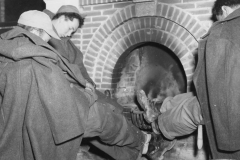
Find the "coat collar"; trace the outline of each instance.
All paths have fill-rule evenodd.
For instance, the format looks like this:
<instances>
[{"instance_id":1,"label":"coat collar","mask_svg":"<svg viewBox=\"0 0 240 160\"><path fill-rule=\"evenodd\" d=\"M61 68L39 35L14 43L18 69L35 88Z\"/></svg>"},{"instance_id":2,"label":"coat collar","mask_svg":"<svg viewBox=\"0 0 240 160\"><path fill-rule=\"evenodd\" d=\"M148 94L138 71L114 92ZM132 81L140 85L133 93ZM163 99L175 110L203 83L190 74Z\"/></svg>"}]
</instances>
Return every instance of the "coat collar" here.
<instances>
[{"instance_id":1,"label":"coat collar","mask_svg":"<svg viewBox=\"0 0 240 160\"><path fill-rule=\"evenodd\" d=\"M1 37L4 41L4 39L7 40L14 39L12 38L18 37L22 37L23 35L27 37L33 41L33 43L39 46L42 46L47 48L53 51L55 50L45 42L39 37L25 30L20 27L15 27L15 28L8 32L6 32L2 34L1 33Z\"/></svg>"},{"instance_id":2,"label":"coat collar","mask_svg":"<svg viewBox=\"0 0 240 160\"><path fill-rule=\"evenodd\" d=\"M240 8L237 9L227 16L224 20L218 21L217 21L213 24L209 30L205 35L201 37L203 39L209 35L212 28L213 28L218 25L226 22L229 21L233 20L240 17Z\"/></svg>"}]
</instances>

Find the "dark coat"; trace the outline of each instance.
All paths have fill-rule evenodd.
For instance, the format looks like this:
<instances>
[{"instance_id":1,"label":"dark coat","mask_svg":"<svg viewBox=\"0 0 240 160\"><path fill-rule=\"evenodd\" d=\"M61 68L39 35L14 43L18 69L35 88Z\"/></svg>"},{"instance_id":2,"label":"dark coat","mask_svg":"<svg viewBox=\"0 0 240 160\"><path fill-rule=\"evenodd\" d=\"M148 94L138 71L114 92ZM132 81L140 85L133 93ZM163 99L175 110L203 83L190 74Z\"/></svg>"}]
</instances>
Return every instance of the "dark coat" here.
<instances>
[{"instance_id":1,"label":"dark coat","mask_svg":"<svg viewBox=\"0 0 240 160\"><path fill-rule=\"evenodd\" d=\"M224 20L215 23L210 29L200 42L198 50L198 62L196 70L194 74L194 82L199 102L202 109L203 116L212 153L213 158L231 158L240 159L240 82L240 9L237 9Z\"/></svg>"},{"instance_id":2,"label":"dark coat","mask_svg":"<svg viewBox=\"0 0 240 160\"><path fill-rule=\"evenodd\" d=\"M61 40L56 40L58 39L51 38L51 39L48 43L55 49L65 58L69 61L69 63L78 65L79 68L83 77L90 83L94 85L96 85L95 84L91 78L90 78L86 69L83 63L83 55L81 51L76 47L70 39L71 38L61 38Z\"/></svg>"},{"instance_id":3,"label":"dark coat","mask_svg":"<svg viewBox=\"0 0 240 160\"><path fill-rule=\"evenodd\" d=\"M89 103L86 97L86 93L77 89L75 84L81 83L81 77L76 71L78 67L69 63L50 46L40 38L18 27L1 35L0 40L0 160L30 160L34 159L41 160L75 160L81 140L81 136L84 132L86 115L88 115L89 107Z\"/></svg>"}]
</instances>

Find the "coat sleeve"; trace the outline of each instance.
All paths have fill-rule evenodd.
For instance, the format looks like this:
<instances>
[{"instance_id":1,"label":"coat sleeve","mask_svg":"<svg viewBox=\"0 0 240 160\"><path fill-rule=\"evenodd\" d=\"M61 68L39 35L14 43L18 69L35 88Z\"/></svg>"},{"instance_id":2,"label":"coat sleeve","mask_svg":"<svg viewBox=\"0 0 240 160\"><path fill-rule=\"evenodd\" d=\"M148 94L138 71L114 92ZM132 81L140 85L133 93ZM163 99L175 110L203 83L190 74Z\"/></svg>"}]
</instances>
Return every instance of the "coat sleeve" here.
<instances>
[{"instance_id":1,"label":"coat sleeve","mask_svg":"<svg viewBox=\"0 0 240 160\"><path fill-rule=\"evenodd\" d=\"M69 39L69 44L71 47L73 51L71 52L74 53L74 57L76 57L72 59L72 63L77 64L79 68L80 69L83 76L87 81L95 86L95 83L93 81L90 77L84 65L83 60L83 54Z\"/></svg>"},{"instance_id":2,"label":"coat sleeve","mask_svg":"<svg viewBox=\"0 0 240 160\"><path fill-rule=\"evenodd\" d=\"M70 61L78 61L74 59L77 59L77 57L69 55L68 53L71 52L71 49L67 51L66 49L68 48L64 42L65 41L61 41L54 38L50 38L52 39L48 42L55 50L57 50L59 54L60 52L60 55L72 64L77 64ZM81 71L82 72L76 72L78 75L78 79L82 86L86 86L86 81L89 81L85 78L86 76L81 73L85 73ZM78 63L77 65L79 66Z\"/></svg>"},{"instance_id":3,"label":"coat sleeve","mask_svg":"<svg viewBox=\"0 0 240 160\"><path fill-rule=\"evenodd\" d=\"M60 69L55 64L45 60L39 57L40 58L35 58L37 62L33 64L34 72L36 80L38 87L39 97L46 113L47 117L54 139L57 144L61 143L73 138L81 135L84 131L83 123L80 118L78 109L77 104L74 93L69 83Z\"/></svg>"},{"instance_id":4,"label":"coat sleeve","mask_svg":"<svg viewBox=\"0 0 240 160\"><path fill-rule=\"evenodd\" d=\"M223 39L212 36L209 37L206 48L206 73L210 107L217 143L219 149L230 151L240 150L240 127L236 127L240 125L240 108L239 110L240 102L240 55L240 51L238 36L232 35L231 40ZM238 43L233 43L237 41Z\"/></svg>"}]
</instances>

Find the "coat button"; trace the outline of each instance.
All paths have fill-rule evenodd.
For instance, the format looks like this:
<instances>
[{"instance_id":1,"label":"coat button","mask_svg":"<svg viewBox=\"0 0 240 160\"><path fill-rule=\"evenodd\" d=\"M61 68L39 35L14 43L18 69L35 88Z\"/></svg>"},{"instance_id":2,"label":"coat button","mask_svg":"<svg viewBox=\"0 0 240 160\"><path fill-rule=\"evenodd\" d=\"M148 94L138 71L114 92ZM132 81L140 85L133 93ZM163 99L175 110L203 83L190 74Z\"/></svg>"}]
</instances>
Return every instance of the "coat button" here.
<instances>
[{"instance_id":1,"label":"coat button","mask_svg":"<svg viewBox=\"0 0 240 160\"><path fill-rule=\"evenodd\" d=\"M70 87L73 88L73 84L71 83L70 82Z\"/></svg>"}]
</instances>

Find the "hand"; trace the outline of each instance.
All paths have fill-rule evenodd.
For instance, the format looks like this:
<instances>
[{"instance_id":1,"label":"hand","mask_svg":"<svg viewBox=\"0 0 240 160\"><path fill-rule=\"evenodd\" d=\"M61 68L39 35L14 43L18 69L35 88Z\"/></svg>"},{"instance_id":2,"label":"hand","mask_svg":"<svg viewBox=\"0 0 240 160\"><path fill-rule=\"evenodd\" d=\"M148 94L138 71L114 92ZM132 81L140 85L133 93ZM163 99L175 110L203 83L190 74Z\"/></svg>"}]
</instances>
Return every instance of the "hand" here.
<instances>
[{"instance_id":1,"label":"hand","mask_svg":"<svg viewBox=\"0 0 240 160\"><path fill-rule=\"evenodd\" d=\"M85 89L92 90L90 91L95 92L95 88L94 87L91 83L87 82L86 81L86 85Z\"/></svg>"}]
</instances>

